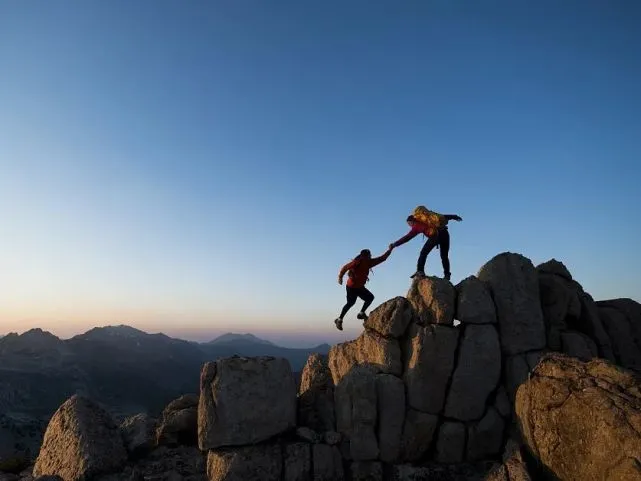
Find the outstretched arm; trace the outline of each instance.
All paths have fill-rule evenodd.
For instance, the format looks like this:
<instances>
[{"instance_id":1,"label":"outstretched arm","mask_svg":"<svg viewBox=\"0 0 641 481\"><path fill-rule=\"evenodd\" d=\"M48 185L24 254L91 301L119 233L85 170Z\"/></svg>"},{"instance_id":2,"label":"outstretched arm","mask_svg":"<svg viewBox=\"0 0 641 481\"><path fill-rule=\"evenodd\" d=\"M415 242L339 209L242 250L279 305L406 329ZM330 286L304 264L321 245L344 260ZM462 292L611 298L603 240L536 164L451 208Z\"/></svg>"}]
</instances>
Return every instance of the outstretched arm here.
<instances>
[{"instance_id":1,"label":"outstretched arm","mask_svg":"<svg viewBox=\"0 0 641 481\"><path fill-rule=\"evenodd\" d=\"M418 235L418 231L411 229L409 233L399 239L391 244L390 243L390 247L397 247L404 244L405 243L412 239L417 235Z\"/></svg>"},{"instance_id":2,"label":"outstretched arm","mask_svg":"<svg viewBox=\"0 0 641 481\"><path fill-rule=\"evenodd\" d=\"M370 266L371 267L373 267L385 261L390 255L392 251L392 247L390 246L386 252L382 255L378 257L371 259Z\"/></svg>"},{"instance_id":3,"label":"outstretched arm","mask_svg":"<svg viewBox=\"0 0 641 481\"><path fill-rule=\"evenodd\" d=\"M445 217L447 220L451 220L462 221L462 218L460 216L456 215L445 215Z\"/></svg>"},{"instance_id":4,"label":"outstretched arm","mask_svg":"<svg viewBox=\"0 0 641 481\"><path fill-rule=\"evenodd\" d=\"M343 281L343 278L346 272L350 269L356 264L356 260L352 260L347 264L342 267L339 273L338 279L338 283L342 285Z\"/></svg>"}]
</instances>

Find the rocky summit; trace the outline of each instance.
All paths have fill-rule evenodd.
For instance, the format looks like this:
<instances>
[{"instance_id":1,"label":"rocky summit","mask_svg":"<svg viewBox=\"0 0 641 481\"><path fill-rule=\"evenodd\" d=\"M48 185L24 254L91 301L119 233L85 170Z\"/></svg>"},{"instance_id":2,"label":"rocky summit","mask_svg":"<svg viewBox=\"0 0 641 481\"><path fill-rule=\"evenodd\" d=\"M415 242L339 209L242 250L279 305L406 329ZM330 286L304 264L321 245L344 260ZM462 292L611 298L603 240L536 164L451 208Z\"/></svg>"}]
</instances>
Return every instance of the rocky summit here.
<instances>
[{"instance_id":1,"label":"rocky summit","mask_svg":"<svg viewBox=\"0 0 641 481\"><path fill-rule=\"evenodd\" d=\"M211 481L412 481L641 480L641 305L630 299L593 300L562 263L553 259L536 267L523 254L501 253L456 286L435 276L413 280L406 296L390 299L372 311L359 338L333 346L327 355L312 354L305 365L298 389L289 361L277 356L229 357L206 363L201 367L199 391L174 400L157 420L141 413L117 425L97 402L78 395L66 401L51 418L35 465L0 477L8 481L40 479L84 480Z\"/></svg>"}]
</instances>

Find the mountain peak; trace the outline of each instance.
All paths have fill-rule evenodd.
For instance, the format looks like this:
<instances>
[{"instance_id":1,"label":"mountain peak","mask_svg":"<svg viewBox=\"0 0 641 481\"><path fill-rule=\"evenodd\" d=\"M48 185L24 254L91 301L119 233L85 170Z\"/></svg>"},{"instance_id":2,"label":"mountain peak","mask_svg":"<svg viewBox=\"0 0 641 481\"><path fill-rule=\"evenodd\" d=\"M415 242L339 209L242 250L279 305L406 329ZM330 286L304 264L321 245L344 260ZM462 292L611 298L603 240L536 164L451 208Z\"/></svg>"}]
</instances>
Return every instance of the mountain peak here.
<instances>
[{"instance_id":1,"label":"mountain peak","mask_svg":"<svg viewBox=\"0 0 641 481\"><path fill-rule=\"evenodd\" d=\"M53 334L40 328L33 328L19 335L16 333L10 333L2 337L2 341L3 345L16 347L19 346L27 346L31 348L42 349L56 348L64 342Z\"/></svg>"},{"instance_id":2,"label":"mountain peak","mask_svg":"<svg viewBox=\"0 0 641 481\"><path fill-rule=\"evenodd\" d=\"M88 338L136 338L149 336L149 334L141 330L123 324L114 326L111 325L93 328L81 335L81 337Z\"/></svg>"},{"instance_id":3,"label":"mountain peak","mask_svg":"<svg viewBox=\"0 0 641 481\"><path fill-rule=\"evenodd\" d=\"M243 334L235 333L227 333L220 336L209 342L208 344L240 343L249 344L274 345L274 344L266 340L258 338L252 334L248 333Z\"/></svg>"},{"instance_id":4,"label":"mountain peak","mask_svg":"<svg viewBox=\"0 0 641 481\"><path fill-rule=\"evenodd\" d=\"M21 337L26 338L37 338L55 340L59 340L59 338L53 334L40 328L33 328L21 334Z\"/></svg>"}]
</instances>

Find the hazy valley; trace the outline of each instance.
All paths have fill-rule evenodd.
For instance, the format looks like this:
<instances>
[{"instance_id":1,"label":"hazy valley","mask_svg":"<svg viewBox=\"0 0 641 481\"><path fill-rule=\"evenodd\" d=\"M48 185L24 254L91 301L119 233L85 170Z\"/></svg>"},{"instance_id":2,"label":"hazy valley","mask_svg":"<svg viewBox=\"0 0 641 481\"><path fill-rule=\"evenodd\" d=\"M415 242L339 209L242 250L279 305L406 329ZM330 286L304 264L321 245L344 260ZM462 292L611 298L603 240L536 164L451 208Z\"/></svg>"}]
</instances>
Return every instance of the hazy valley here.
<instances>
[{"instance_id":1,"label":"hazy valley","mask_svg":"<svg viewBox=\"0 0 641 481\"><path fill-rule=\"evenodd\" d=\"M110 326L93 329L65 341L41 329L33 329L20 335L10 334L0 338L0 439L0 454L4 445L22 444L28 450L36 449L52 413L74 393L84 394L100 402L118 419L140 412L158 415L171 400L185 393L198 393L200 369L205 361L236 355L253 356L268 355L287 358L298 375L311 352L328 353L330 345L325 344L309 349L294 349L281 347L250 335L227 334L207 343L198 343L172 338L163 334L151 334L126 326Z\"/></svg>"}]
</instances>

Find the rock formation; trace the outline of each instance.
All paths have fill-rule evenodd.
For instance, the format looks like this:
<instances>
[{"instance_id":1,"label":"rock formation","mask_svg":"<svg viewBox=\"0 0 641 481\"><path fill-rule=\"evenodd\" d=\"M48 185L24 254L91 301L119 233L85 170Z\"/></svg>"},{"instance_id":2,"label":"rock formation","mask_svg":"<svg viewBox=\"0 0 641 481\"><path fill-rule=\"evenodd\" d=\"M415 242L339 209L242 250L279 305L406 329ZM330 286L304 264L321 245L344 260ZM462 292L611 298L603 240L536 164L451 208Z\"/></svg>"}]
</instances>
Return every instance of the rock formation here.
<instances>
[{"instance_id":1,"label":"rock formation","mask_svg":"<svg viewBox=\"0 0 641 481\"><path fill-rule=\"evenodd\" d=\"M334 386L328 364L327 356L316 354L311 354L302 372L298 396L298 425L308 427L318 432L334 431L336 425L334 407Z\"/></svg>"},{"instance_id":2,"label":"rock formation","mask_svg":"<svg viewBox=\"0 0 641 481\"><path fill-rule=\"evenodd\" d=\"M197 421L199 396L191 394L189 395L184 395L173 401L164 409L161 423L157 431L157 444L162 445L174 446L181 445L197 445Z\"/></svg>"},{"instance_id":3,"label":"rock formation","mask_svg":"<svg viewBox=\"0 0 641 481\"><path fill-rule=\"evenodd\" d=\"M533 372L531 379L518 388L516 403L516 412L523 437L529 449L547 469L560 479L584 479L623 480L641 479L641 383L639 378L601 359L596 359L586 363L562 354L555 353L544 356Z\"/></svg>"},{"instance_id":4,"label":"rock formation","mask_svg":"<svg viewBox=\"0 0 641 481\"><path fill-rule=\"evenodd\" d=\"M157 421L146 414L143 413L127 418L120 426L122 437L127 451L131 457L142 457L148 454L156 445L156 437Z\"/></svg>"},{"instance_id":5,"label":"rock formation","mask_svg":"<svg viewBox=\"0 0 641 481\"><path fill-rule=\"evenodd\" d=\"M121 479L212 481L233 480L315 481L328 480L451 480L524 481L537 479L541 467L561 479L641 479L641 384L635 372L641 370L641 305L630 299L595 301L573 278L567 267L554 259L536 267L525 256L507 252L498 255L456 286L436 277L413 280L406 297L398 296L374 308L359 337L332 347L328 355L312 354L304 367L298 392L288 360L274 357L229 357L206 363L201 370L199 395L186 395L167 405L158 424L145 414L125 420L119 429L92 403L71 398L52 419L33 474L58 475L65 481L103 475L102 481ZM75 443L70 457L61 451L59 442ZM101 443L88 443L99 431Z\"/></svg>"},{"instance_id":6,"label":"rock formation","mask_svg":"<svg viewBox=\"0 0 641 481\"><path fill-rule=\"evenodd\" d=\"M198 413L198 443L201 450L205 451L225 446L244 446L266 440L296 426L296 388L293 374L288 361L282 358L263 357L253 358L232 357L208 363L203 368L201 375L201 386Z\"/></svg>"},{"instance_id":7,"label":"rock formation","mask_svg":"<svg viewBox=\"0 0 641 481\"><path fill-rule=\"evenodd\" d=\"M57 410L49 423L39 455L33 470L34 477L49 475L58 475L66 481L87 481L99 475L118 471L123 468L127 459L127 453L119 429L107 413L99 406L90 400L75 394Z\"/></svg>"}]
</instances>

